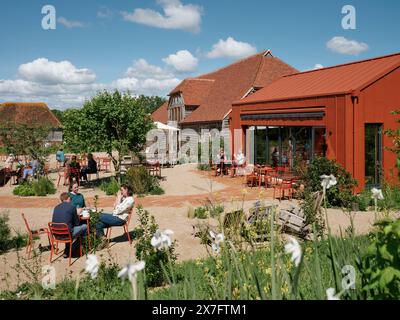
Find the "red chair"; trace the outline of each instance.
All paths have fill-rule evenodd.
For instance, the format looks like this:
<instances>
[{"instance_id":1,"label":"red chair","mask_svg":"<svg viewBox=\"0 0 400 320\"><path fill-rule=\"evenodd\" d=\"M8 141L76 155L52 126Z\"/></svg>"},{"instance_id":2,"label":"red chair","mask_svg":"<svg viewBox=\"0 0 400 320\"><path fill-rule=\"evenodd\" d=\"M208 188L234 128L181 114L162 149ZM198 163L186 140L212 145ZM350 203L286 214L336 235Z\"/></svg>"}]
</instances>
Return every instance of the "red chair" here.
<instances>
[{"instance_id":1,"label":"red chair","mask_svg":"<svg viewBox=\"0 0 400 320\"><path fill-rule=\"evenodd\" d=\"M54 262L53 261L52 259L54 252L54 245L56 245L56 250L55 254L58 254L58 244L60 243L69 244L69 266L71 266L72 249L73 241L74 240L72 237L68 227L67 224L63 223L55 223L49 222L48 224L51 236L51 246L50 263ZM78 235L79 240L80 254L80 258L82 255L82 237Z\"/></svg>"},{"instance_id":2,"label":"red chair","mask_svg":"<svg viewBox=\"0 0 400 320\"><path fill-rule=\"evenodd\" d=\"M285 198L285 191L289 192L288 193L288 199L291 200L293 196L293 184L291 179L288 179L278 178L277 184L276 184L273 186L274 192L273 198L276 199L276 194L277 190L280 196L279 198L280 200Z\"/></svg>"},{"instance_id":3,"label":"red chair","mask_svg":"<svg viewBox=\"0 0 400 320\"><path fill-rule=\"evenodd\" d=\"M128 230L131 218L134 212L134 208L132 208L132 209L128 216L128 219L124 225L121 226L124 228L124 231L127 236L128 240L132 245L132 241ZM115 226L107 228L106 236L107 234L107 240L110 241L111 235L111 229L117 226Z\"/></svg>"},{"instance_id":4,"label":"red chair","mask_svg":"<svg viewBox=\"0 0 400 320\"><path fill-rule=\"evenodd\" d=\"M47 235L49 242L50 247L51 245L50 236L48 228L42 228L35 230L31 230L29 225L24 214L25 213L21 213L23 219L28 232L28 241L26 249L26 253L28 254L28 258L29 260L30 256L33 246L33 238L36 237L41 236L39 235L45 234Z\"/></svg>"}]
</instances>

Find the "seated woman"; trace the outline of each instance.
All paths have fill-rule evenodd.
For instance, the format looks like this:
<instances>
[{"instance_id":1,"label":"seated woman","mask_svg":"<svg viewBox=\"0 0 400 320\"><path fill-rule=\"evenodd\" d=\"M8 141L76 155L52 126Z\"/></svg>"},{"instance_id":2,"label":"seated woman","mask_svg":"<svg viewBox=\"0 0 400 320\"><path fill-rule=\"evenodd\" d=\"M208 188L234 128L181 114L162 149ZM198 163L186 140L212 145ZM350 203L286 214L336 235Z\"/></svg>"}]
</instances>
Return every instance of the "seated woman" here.
<instances>
[{"instance_id":1,"label":"seated woman","mask_svg":"<svg viewBox=\"0 0 400 320\"><path fill-rule=\"evenodd\" d=\"M72 156L71 160L68 165L68 175L69 185L72 185L74 177L79 186L80 176L80 165L77 161L77 157L76 156Z\"/></svg>"},{"instance_id":2,"label":"seated woman","mask_svg":"<svg viewBox=\"0 0 400 320\"><path fill-rule=\"evenodd\" d=\"M38 169L39 165L39 163L37 159L33 158L32 160L27 167L25 167L23 171L23 176L22 178L25 182L27 178L29 176L34 176L36 173Z\"/></svg>"},{"instance_id":3,"label":"seated woman","mask_svg":"<svg viewBox=\"0 0 400 320\"><path fill-rule=\"evenodd\" d=\"M83 180L87 181L87 174L92 174L97 173L98 169L97 168L97 163L94 159L92 154L90 152L88 155L88 166L85 166L81 171L81 175Z\"/></svg>"},{"instance_id":4,"label":"seated woman","mask_svg":"<svg viewBox=\"0 0 400 320\"><path fill-rule=\"evenodd\" d=\"M97 234L98 236L103 238L103 245L106 244L106 238L104 232L104 228L115 226L123 226L127 222L129 215L131 211L134 206L134 201L132 188L127 185L122 185L120 191L117 196L114 206L113 213L110 214L104 213L99 216L99 222L96 226Z\"/></svg>"},{"instance_id":5,"label":"seated woman","mask_svg":"<svg viewBox=\"0 0 400 320\"><path fill-rule=\"evenodd\" d=\"M79 192L79 187L78 183L74 183L70 189L70 192L68 193L71 199L71 204L77 208L78 215L79 215L86 206L85 200L83 195L80 193Z\"/></svg>"}]
</instances>

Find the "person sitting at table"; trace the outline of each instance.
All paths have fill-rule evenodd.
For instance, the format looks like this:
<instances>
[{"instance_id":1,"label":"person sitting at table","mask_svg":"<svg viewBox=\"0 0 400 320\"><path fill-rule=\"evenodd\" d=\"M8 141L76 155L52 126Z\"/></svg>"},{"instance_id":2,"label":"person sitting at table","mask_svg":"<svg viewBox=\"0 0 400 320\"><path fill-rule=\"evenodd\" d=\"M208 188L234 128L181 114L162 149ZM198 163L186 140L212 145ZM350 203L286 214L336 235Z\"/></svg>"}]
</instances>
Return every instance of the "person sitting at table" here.
<instances>
[{"instance_id":1,"label":"person sitting at table","mask_svg":"<svg viewBox=\"0 0 400 320\"><path fill-rule=\"evenodd\" d=\"M99 216L99 222L96 226L97 236L104 239L101 247L103 247L107 244L107 240L104 233L104 228L115 226L123 226L127 221L130 213L134 205L133 191L131 187L125 184L121 186L120 190L117 195L116 200L114 204L114 209L112 213L104 213Z\"/></svg>"},{"instance_id":2,"label":"person sitting at table","mask_svg":"<svg viewBox=\"0 0 400 320\"><path fill-rule=\"evenodd\" d=\"M81 224L78 215L76 207L71 204L72 200L69 193L63 192L60 197L61 203L56 206L53 211L53 215L52 220L53 223L66 223L71 234L72 239L76 238L79 236L85 236L87 232L87 224ZM69 244L66 245L63 257L66 258L69 256Z\"/></svg>"},{"instance_id":3,"label":"person sitting at table","mask_svg":"<svg viewBox=\"0 0 400 320\"><path fill-rule=\"evenodd\" d=\"M11 170L12 170L13 166L14 163L16 159L14 155L13 154L9 154L9 155L6 160L5 163L5 168Z\"/></svg>"},{"instance_id":4,"label":"person sitting at table","mask_svg":"<svg viewBox=\"0 0 400 320\"><path fill-rule=\"evenodd\" d=\"M78 183L75 182L70 188L69 195L71 199L71 204L77 208L78 215L79 214L83 211L82 210L86 207L86 205L84 197L80 192L79 194L79 187Z\"/></svg>"},{"instance_id":5,"label":"person sitting at table","mask_svg":"<svg viewBox=\"0 0 400 320\"><path fill-rule=\"evenodd\" d=\"M94 154L89 153L88 156L88 165L83 168L82 167L81 173L82 179L86 181L87 181L87 174L93 174L97 173L98 169L97 168L97 162L94 160L93 155Z\"/></svg>"},{"instance_id":6,"label":"person sitting at table","mask_svg":"<svg viewBox=\"0 0 400 320\"><path fill-rule=\"evenodd\" d=\"M64 167L65 166L66 158L65 160L65 155L62 147L57 151L56 155L56 159L60 167Z\"/></svg>"},{"instance_id":7,"label":"person sitting at table","mask_svg":"<svg viewBox=\"0 0 400 320\"><path fill-rule=\"evenodd\" d=\"M39 164L38 160L36 158L32 158L32 159L27 167L25 167L23 171L23 175L22 177L23 181L26 181L27 177L30 176L34 176L38 170Z\"/></svg>"},{"instance_id":8,"label":"person sitting at table","mask_svg":"<svg viewBox=\"0 0 400 320\"><path fill-rule=\"evenodd\" d=\"M77 161L77 158L75 154L74 156L72 156L71 160L68 164L68 175L69 185L72 185L74 177L77 182L79 185L80 177L80 165Z\"/></svg>"}]
</instances>

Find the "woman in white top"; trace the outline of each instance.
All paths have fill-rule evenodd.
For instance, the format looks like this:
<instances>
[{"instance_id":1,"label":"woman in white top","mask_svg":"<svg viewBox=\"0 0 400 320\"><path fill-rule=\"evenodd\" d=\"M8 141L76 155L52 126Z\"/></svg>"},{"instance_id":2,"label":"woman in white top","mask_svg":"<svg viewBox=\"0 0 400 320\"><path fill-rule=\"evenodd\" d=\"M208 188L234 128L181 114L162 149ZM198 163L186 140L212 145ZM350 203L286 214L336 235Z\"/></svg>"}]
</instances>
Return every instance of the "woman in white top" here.
<instances>
[{"instance_id":1,"label":"woman in white top","mask_svg":"<svg viewBox=\"0 0 400 320\"><path fill-rule=\"evenodd\" d=\"M109 214L108 213L104 213L99 216L99 222L96 226L97 236L105 238L104 229L109 227L116 226L122 226L126 223L134 205L134 201L132 188L127 185L122 185L120 191L117 196L116 200L114 204L114 208L113 213Z\"/></svg>"}]
</instances>

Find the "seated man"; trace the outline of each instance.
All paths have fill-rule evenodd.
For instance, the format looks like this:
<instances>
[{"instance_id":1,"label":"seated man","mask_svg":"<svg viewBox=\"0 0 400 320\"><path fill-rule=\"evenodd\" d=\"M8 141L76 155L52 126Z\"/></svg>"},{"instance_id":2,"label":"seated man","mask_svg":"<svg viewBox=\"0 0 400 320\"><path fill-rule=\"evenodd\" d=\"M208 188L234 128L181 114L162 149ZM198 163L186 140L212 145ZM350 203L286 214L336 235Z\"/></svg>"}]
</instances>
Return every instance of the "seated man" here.
<instances>
[{"instance_id":1,"label":"seated man","mask_svg":"<svg viewBox=\"0 0 400 320\"><path fill-rule=\"evenodd\" d=\"M33 159L29 164L29 166L24 168L22 180L23 179L25 182L28 176L33 176L37 172L39 165L39 163L37 159Z\"/></svg>"},{"instance_id":2,"label":"seated man","mask_svg":"<svg viewBox=\"0 0 400 320\"><path fill-rule=\"evenodd\" d=\"M113 214L102 213L99 217L99 222L96 227L98 237L103 237L103 246L107 243L104 232L104 228L115 226L123 226L127 221L130 213L134 205L133 191L130 186L126 185L122 185L120 191L117 196L114 206Z\"/></svg>"},{"instance_id":3,"label":"seated man","mask_svg":"<svg viewBox=\"0 0 400 320\"><path fill-rule=\"evenodd\" d=\"M77 237L86 235L87 231L87 224L80 225L80 220L77 213L77 209L71 203L72 200L68 193L62 193L60 197L61 203L54 208L52 222L55 223L63 223L67 224L70 232L73 239ZM68 258L69 248L69 244L66 244L64 254L64 258Z\"/></svg>"},{"instance_id":4,"label":"seated man","mask_svg":"<svg viewBox=\"0 0 400 320\"><path fill-rule=\"evenodd\" d=\"M88 166L85 166L81 171L81 175L83 180L87 181L87 174L97 173L98 169L97 168L97 163L94 159L92 153L88 154Z\"/></svg>"},{"instance_id":5,"label":"seated man","mask_svg":"<svg viewBox=\"0 0 400 320\"><path fill-rule=\"evenodd\" d=\"M76 207L78 214L80 214L82 210L82 209L86 207L86 205L84 197L80 192L79 194L79 185L76 183L74 183L70 189L69 195L71 199L71 204L75 207Z\"/></svg>"}]
</instances>

